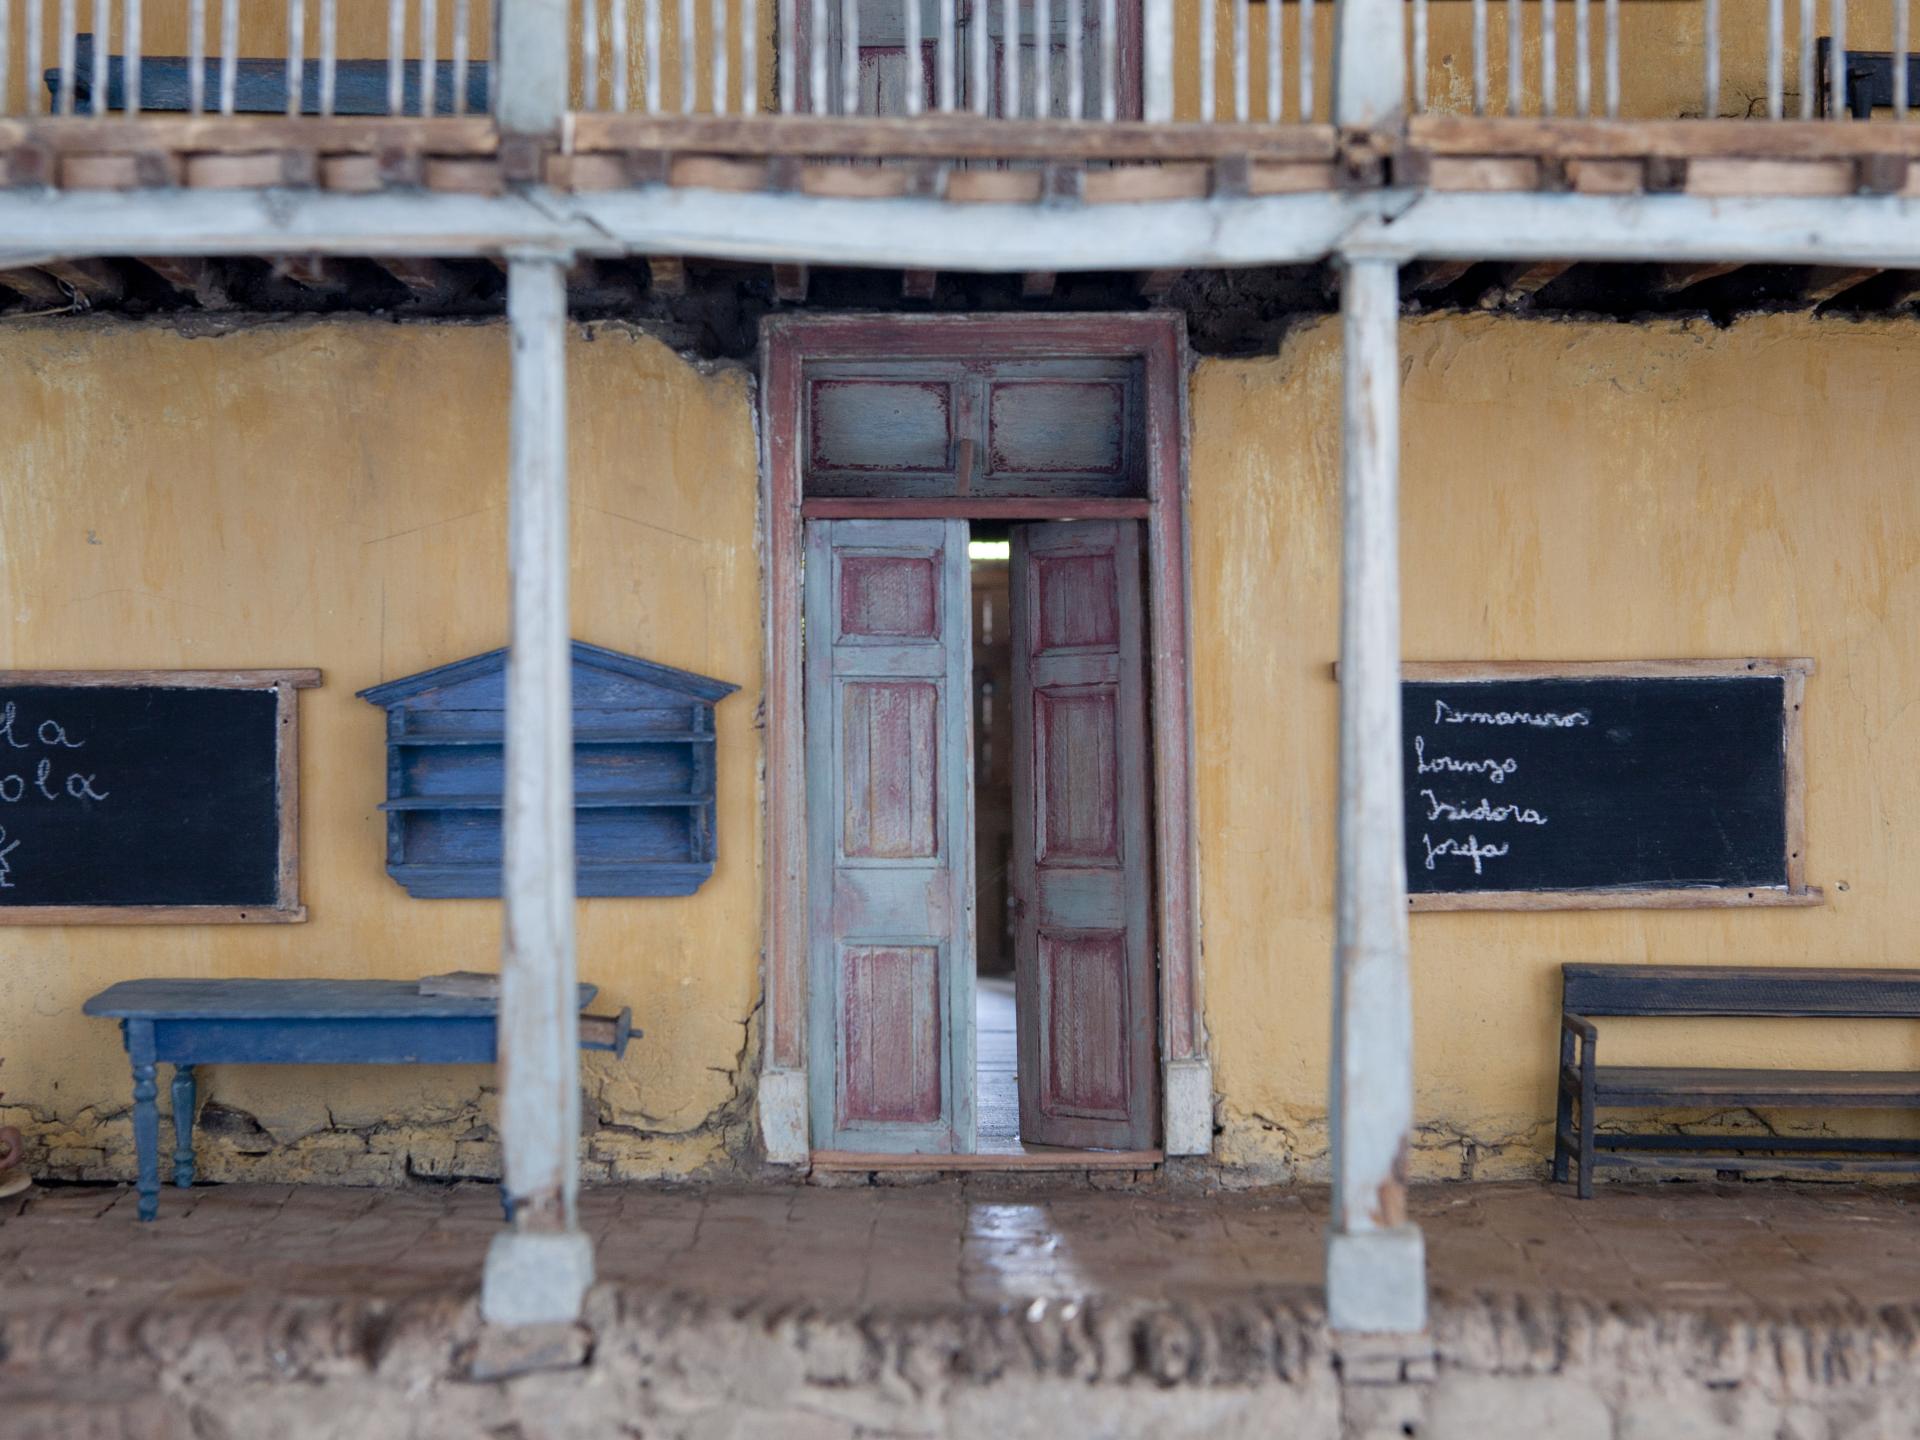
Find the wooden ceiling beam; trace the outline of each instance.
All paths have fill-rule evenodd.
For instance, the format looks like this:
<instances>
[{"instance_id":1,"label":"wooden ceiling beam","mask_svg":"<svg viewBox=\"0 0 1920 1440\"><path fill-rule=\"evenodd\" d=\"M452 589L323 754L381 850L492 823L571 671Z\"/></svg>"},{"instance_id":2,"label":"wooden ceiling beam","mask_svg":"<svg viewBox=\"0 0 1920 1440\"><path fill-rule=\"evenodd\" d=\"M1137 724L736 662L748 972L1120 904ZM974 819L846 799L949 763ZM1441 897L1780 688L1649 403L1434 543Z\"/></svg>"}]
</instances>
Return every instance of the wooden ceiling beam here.
<instances>
[{"instance_id":1,"label":"wooden ceiling beam","mask_svg":"<svg viewBox=\"0 0 1920 1440\"><path fill-rule=\"evenodd\" d=\"M1431 295L1452 285L1464 276L1477 262L1457 260L1429 260L1419 261L1405 267L1402 272L1402 290L1410 297Z\"/></svg>"},{"instance_id":2,"label":"wooden ceiling beam","mask_svg":"<svg viewBox=\"0 0 1920 1440\"><path fill-rule=\"evenodd\" d=\"M414 298L424 300L443 299L459 286L460 279L448 266L437 260L421 257L385 256L374 258L373 263L405 287Z\"/></svg>"},{"instance_id":3,"label":"wooden ceiling beam","mask_svg":"<svg viewBox=\"0 0 1920 1440\"><path fill-rule=\"evenodd\" d=\"M89 305L108 304L118 301L125 294L125 276L110 262L98 259L66 259L47 262L41 269L85 299Z\"/></svg>"},{"instance_id":4,"label":"wooden ceiling beam","mask_svg":"<svg viewBox=\"0 0 1920 1440\"><path fill-rule=\"evenodd\" d=\"M225 274L218 261L194 257L172 256L140 256L139 261L166 283L184 294L189 295L204 309L226 309L232 302L225 283Z\"/></svg>"},{"instance_id":5,"label":"wooden ceiling beam","mask_svg":"<svg viewBox=\"0 0 1920 1440\"><path fill-rule=\"evenodd\" d=\"M1801 295L1802 304L1821 305L1883 273L1879 267L1811 266Z\"/></svg>"},{"instance_id":6,"label":"wooden ceiling beam","mask_svg":"<svg viewBox=\"0 0 1920 1440\"><path fill-rule=\"evenodd\" d=\"M343 270L343 261L325 256L293 254L274 257L272 264L273 274L278 278L289 279L307 289L320 293L331 293L346 289L348 280Z\"/></svg>"},{"instance_id":7,"label":"wooden ceiling beam","mask_svg":"<svg viewBox=\"0 0 1920 1440\"><path fill-rule=\"evenodd\" d=\"M19 295L27 304L43 307L53 306L64 307L71 305L72 298L64 287L44 270L31 268L0 271L0 284Z\"/></svg>"},{"instance_id":8,"label":"wooden ceiling beam","mask_svg":"<svg viewBox=\"0 0 1920 1440\"><path fill-rule=\"evenodd\" d=\"M1743 267L1744 261L1668 264L1659 266L1649 287L1651 295L1665 297L1678 294L1708 280L1728 274Z\"/></svg>"}]
</instances>

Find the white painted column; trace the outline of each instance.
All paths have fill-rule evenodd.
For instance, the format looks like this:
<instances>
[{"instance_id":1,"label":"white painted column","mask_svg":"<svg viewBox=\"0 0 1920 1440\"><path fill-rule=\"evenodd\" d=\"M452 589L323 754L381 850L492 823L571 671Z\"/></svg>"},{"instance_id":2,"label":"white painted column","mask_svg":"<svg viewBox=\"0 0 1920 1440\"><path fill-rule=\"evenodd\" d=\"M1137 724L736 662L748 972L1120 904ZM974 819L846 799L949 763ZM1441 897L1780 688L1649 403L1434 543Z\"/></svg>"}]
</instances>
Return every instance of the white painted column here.
<instances>
[{"instance_id":1,"label":"white painted column","mask_svg":"<svg viewBox=\"0 0 1920 1440\"><path fill-rule=\"evenodd\" d=\"M576 1225L577 1151L581 1114L574 922L575 871L569 611L567 445L564 352L568 256L512 254L508 271L508 317L512 351L508 509L511 629L506 696L502 989L499 1024L500 1115L506 1191L514 1210L512 1228L496 1237L487 1255L482 1312L494 1324L560 1323L576 1319L593 1273L592 1244Z\"/></svg>"},{"instance_id":2,"label":"white painted column","mask_svg":"<svg viewBox=\"0 0 1920 1440\"><path fill-rule=\"evenodd\" d=\"M1407 1163L1413 1104L1412 1027L1402 796L1398 516L1398 262L1392 258L1345 256L1342 265L1343 360L1343 521L1338 844L1330 1117L1334 1190L1327 1267L1329 1315L1335 1329L1356 1332L1420 1332L1427 1323L1422 1234L1406 1218Z\"/></svg>"},{"instance_id":3,"label":"white painted column","mask_svg":"<svg viewBox=\"0 0 1920 1440\"><path fill-rule=\"evenodd\" d=\"M571 0L497 0L494 55L498 58L496 111L500 129L511 134L540 135L558 132L568 100L570 18Z\"/></svg>"},{"instance_id":4,"label":"white painted column","mask_svg":"<svg viewBox=\"0 0 1920 1440\"><path fill-rule=\"evenodd\" d=\"M1332 92L1333 119L1336 126L1376 129L1397 126L1405 117L1407 72L1404 0L1336 0Z\"/></svg>"}]
</instances>

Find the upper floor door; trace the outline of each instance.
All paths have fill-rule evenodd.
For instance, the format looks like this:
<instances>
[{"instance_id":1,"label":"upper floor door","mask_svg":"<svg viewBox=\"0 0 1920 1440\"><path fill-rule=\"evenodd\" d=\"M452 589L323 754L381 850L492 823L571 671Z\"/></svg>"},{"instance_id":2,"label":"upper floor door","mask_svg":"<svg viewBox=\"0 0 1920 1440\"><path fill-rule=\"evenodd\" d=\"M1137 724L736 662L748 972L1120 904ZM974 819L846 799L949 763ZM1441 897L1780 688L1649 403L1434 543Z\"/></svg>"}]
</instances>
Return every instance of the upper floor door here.
<instances>
[{"instance_id":1,"label":"upper floor door","mask_svg":"<svg viewBox=\"0 0 1920 1440\"><path fill-rule=\"evenodd\" d=\"M828 110L842 109L847 17L853 7L858 61L856 113L875 116L909 115L909 93L917 89L921 111L935 111L941 100L939 40L943 14L951 12L954 35L951 53L953 102L958 110L974 112L984 100L985 113L1000 117L1103 118L1110 76L1116 118L1139 118L1141 0L855 0L855 7L833 0L826 7ZM803 2L798 12L800 109L811 106L811 6ZM917 7L919 38L917 64L909 57L909 4ZM1042 31L1047 35L1044 72L1035 63ZM1012 90L1007 86L1010 36L1014 45Z\"/></svg>"}]
</instances>

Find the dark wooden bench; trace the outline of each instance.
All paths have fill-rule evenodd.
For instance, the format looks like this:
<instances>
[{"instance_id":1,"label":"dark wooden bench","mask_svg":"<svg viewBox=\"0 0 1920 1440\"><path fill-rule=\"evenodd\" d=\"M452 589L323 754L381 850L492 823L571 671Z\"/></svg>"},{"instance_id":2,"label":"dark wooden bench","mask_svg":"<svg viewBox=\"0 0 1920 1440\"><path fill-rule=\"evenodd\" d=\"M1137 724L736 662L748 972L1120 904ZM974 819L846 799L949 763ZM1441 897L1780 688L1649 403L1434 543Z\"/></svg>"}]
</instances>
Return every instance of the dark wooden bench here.
<instances>
[{"instance_id":1,"label":"dark wooden bench","mask_svg":"<svg viewBox=\"0 0 1920 1440\"><path fill-rule=\"evenodd\" d=\"M1920 1019L1920 970L1564 964L1553 1179L1564 1182L1575 1167L1579 1197L1591 1198L1594 1167L1840 1170L1920 1173L1920 1140L1856 1137L1596 1132L1597 1113L1609 1107L1643 1109L1670 1106L1920 1110L1920 1071L1810 1070L1598 1065L1596 1017L1675 1017Z\"/></svg>"}]
</instances>

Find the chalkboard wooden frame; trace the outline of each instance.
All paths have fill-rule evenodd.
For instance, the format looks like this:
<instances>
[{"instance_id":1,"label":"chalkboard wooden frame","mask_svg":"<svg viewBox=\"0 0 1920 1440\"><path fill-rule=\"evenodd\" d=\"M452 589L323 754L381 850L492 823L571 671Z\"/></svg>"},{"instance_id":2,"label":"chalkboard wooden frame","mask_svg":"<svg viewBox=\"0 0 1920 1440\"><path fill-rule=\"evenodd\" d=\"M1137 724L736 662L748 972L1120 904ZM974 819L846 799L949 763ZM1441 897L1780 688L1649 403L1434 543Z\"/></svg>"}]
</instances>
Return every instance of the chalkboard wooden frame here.
<instances>
[{"instance_id":1,"label":"chalkboard wooden frame","mask_svg":"<svg viewBox=\"0 0 1920 1440\"><path fill-rule=\"evenodd\" d=\"M321 670L311 668L240 670L0 670L0 687L137 688L272 690L276 696L276 782L278 833L275 898L271 906L151 905L84 905L0 906L0 926L294 923L305 922L308 913L299 900L298 715L296 691L321 685Z\"/></svg>"},{"instance_id":2,"label":"chalkboard wooden frame","mask_svg":"<svg viewBox=\"0 0 1920 1440\"><path fill-rule=\"evenodd\" d=\"M1676 909L1743 907L1800 907L1825 903L1823 891L1806 883L1806 832L1803 709L1805 681L1816 669L1812 658L1749 658L1567 662L1559 661L1403 662L1402 679L1407 682L1461 682L1546 679L1689 678L1780 678L1784 681L1783 754L1786 813L1786 887L1693 887L1677 888L1429 892L1407 896L1410 911L1518 911L1621 908Z\"/></svg>"}]
</instances>

